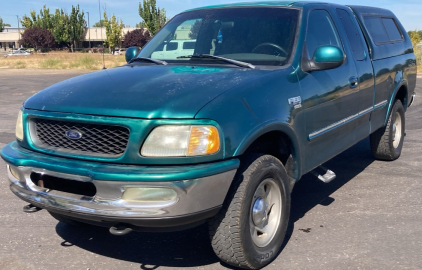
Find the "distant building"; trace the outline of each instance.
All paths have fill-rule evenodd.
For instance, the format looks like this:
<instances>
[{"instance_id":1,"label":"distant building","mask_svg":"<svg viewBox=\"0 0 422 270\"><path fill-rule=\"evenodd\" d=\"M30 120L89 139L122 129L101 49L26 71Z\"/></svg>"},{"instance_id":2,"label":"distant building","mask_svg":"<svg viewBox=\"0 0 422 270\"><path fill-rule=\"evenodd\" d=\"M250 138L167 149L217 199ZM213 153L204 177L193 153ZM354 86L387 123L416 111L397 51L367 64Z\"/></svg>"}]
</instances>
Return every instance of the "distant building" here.
<instances>
[{"instance_id":1,"label":"distant building","mask_svg":"<svg viewBox=\"0 0 422 270\"><path fill-rule=\"evenodd\" d=\"M83 41L76 47L83 48L89 48L89 46L94 47L102 46L106 36L105 28L92 27L87 29L86 33L85 33ZM19 41L21 34L19 34L18 28L6 27L4 31L0 33L0 49L9 49L21 47L19 45ZM122 33L124 36L128 32L139 28L123 28ZM20 28L21 33L26 29Z\"/></svg>"}]
</instances>

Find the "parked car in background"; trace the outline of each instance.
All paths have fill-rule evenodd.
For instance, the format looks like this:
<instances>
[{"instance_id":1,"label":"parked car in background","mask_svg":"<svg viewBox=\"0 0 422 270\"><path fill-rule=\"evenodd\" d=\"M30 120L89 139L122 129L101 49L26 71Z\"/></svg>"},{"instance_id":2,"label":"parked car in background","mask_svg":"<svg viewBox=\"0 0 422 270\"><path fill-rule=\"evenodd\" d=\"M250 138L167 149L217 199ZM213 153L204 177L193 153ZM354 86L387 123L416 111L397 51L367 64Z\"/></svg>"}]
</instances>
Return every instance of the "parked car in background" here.
<instances>
[{"instance_id":1,"label":"parked car in background","mask_svg":"<svg viewBox=\"0 0 422 270\"><path fill-rule=\"evenodd\" d=\"M154 58L177 59L177 57L183 56L190 55L194 53L195 46L196 44L196 40L192 39L193 40L172 40L169 42L165 42L161 44L159 48L158 48L152 53L152 57ZM214 47L215 42L215 38L212 42L212 47Z\"/></svg>"},{"instance_id":2,"label":"parked car in background","mask_svg":"<svg viewBox=\"0 0 422 270\"><path fill-rule=\"evenodd\" d=\"M28 51L29 52L27 48L16 48L18 49L13 49L12 52L14 53L24 51Z\"/></svg>"},{"instance_id":3,"label":"parked car in background","mask_svg":"<svg viewBox=\"0 0 422 270\"><path fill-rule=\"evenodd\" d=\"M5 57L9 57L22 56L30 56L31 54L30 52L22 50L18 50L14 51L5 55Z\"/></svg>"},{"instance_id":4,"label":"parked car in background","mask_svg":"<svg viewBox=\"0 0 422 270\"><path fill-rule=\"evenodd\" d=\"M124 55L126 51L126 48L122 48L115 50L114 55Z\"/></svg>"}]
</instances>

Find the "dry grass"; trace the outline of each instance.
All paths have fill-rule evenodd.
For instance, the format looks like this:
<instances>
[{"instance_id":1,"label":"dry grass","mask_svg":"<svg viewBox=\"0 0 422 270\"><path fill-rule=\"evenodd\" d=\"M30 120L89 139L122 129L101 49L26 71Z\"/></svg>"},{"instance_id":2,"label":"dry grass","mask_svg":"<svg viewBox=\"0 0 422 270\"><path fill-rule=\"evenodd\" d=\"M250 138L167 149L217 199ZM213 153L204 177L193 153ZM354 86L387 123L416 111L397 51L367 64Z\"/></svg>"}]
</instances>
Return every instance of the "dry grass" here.
<instances>
[{"instance_id":1,"label":"dry grass","mask_svg":"<svg viewBox=\"0 0 422 270\"><path fill-rule=\"evenodd\" d=\"M415 54L417 62L417 65L418 73L422 73L422 50L420 46L416 47L415 48Z\"/></svg>"},{"instance_id":2,"label":"dry grass","mask_svg":"<svg viewBox=\"0 0 422 270\"><path fill-rule=\"evenodd\" d=\"M103 68L102 54L75 53L59 52L53 52L46 54L36 54L26 57L22 56L10 57L5 58L2 54L0 57L0 67L15 69L22 69L26 68L31 69L68 69L91 70L98 70ZM124 56L116 56L105 54L105 64L107 68L111 68L125 64Z\"/></svg>"}]
</instances>

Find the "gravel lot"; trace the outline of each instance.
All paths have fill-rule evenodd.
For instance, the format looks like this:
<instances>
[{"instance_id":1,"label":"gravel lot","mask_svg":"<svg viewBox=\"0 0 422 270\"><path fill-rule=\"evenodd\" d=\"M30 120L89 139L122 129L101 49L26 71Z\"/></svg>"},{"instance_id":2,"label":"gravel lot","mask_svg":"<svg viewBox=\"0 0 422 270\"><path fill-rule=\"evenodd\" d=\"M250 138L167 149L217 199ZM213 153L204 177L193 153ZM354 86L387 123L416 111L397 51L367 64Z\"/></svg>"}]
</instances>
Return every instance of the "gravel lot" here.
<instances>
[{"instance_id":1,"label":"gravel lot","mask_svg":"<svg viewBox=\"0 0 422 270\"><path fill-rule=\"evenodd\" d=\"M283 251L267 269L422 269L422 204L421 200L422 186L422 76L419 76L416 102L406 113L406 136L402 156L399 160L392 162L375 161L371 155L368 140L363 141L328 162L326 166L337 173L337 179L329 184L323 184L310 175L305 175L295 188L292 197L292 216ZM45 210L34 214L22 213L22 207L26 204L9 192L5 164L1 159L0 167L0 269L176 269L188 267L194 269L227 269L218 260L210 246L205 226L182 232L157 234L135 232L121 238L110 235L107 229L88 226L78 229L56 222ZM18 110L24 100L47 86L82 73L71 71L10 70L0 69L0 148L14 139L14 127Z\"/></svg>"}]
</instances>

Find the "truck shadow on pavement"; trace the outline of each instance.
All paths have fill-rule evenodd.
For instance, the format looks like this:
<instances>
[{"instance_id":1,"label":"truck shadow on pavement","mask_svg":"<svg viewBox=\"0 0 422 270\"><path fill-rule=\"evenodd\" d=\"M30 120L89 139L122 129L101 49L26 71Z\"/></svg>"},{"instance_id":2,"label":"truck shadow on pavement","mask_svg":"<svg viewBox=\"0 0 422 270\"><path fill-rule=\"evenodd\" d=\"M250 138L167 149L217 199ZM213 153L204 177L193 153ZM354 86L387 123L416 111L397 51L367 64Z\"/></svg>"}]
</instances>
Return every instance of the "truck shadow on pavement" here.
<instances>
[{"instance_id":1,"label":"truck shadow on pavement","mask_svg":"<svg viewBox=\"0 0 422 270\"><path fill-rule=\"evenodd\" d=\"M72 227L63 223L58 223L56 227L56 233L65 240L60 244L64 247L75 246L94 253L111 258L139 264L141 269L155 269L161 266L174 267L195 267L213 264L219 261L211 247L206 224L196 228L180 232L166 233L151 233L133 232L125 236L114 236L109 233L107 228L88 226L81 228ZM329 196L366 169L374 160L369 147L369 140L367 138L326 163L325 166L337 173L337 179L326 185L310 174L305 175L295 187L292 194L292 205L290 222L282 250L286 246L295 230L302 230L306 233L309 228L295 228L294 224L315 206L320 205L328 206L335 200Z\"/></svg>"}]
</instances>

